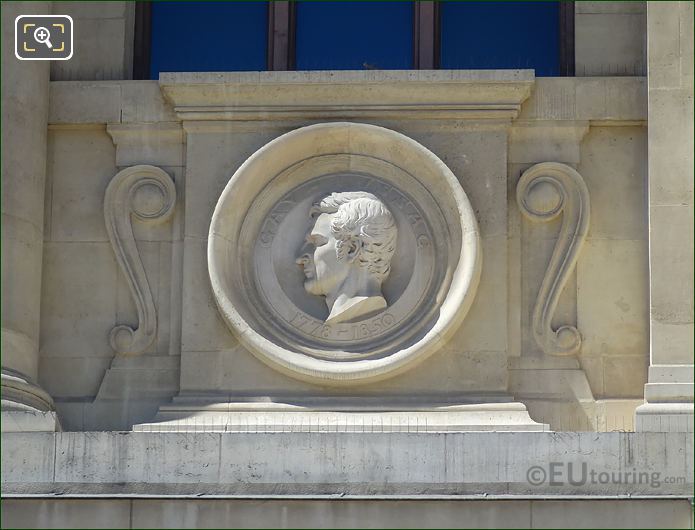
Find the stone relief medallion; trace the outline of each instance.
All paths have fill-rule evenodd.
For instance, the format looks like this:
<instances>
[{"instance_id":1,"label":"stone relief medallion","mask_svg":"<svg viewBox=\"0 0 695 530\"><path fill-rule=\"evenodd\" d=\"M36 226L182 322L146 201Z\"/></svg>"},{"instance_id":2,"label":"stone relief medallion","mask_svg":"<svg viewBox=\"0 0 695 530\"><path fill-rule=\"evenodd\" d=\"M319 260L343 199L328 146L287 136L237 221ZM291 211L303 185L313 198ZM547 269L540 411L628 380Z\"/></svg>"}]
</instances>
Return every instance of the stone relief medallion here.
<instances>
[{"instance_id":1,"label":"stone relief medallion","mask_svg":"<svg viewBox=\"0 0 695 530\"><path fill-rule=\"evenodd\" d=\"M481 257L477 224L470 204L456 177L435 155L416 142L396 132L376 126L351 123L327 123L297 129L274 140L252 155L236 172L221 195L213 215L208 242L209 271L214 295L223 318L239 339L256 357L289 375L318 384L344 384L374 381L400 373L435 352L461 323L472 301L480 274Z\"/></svg>"}]
</instances>

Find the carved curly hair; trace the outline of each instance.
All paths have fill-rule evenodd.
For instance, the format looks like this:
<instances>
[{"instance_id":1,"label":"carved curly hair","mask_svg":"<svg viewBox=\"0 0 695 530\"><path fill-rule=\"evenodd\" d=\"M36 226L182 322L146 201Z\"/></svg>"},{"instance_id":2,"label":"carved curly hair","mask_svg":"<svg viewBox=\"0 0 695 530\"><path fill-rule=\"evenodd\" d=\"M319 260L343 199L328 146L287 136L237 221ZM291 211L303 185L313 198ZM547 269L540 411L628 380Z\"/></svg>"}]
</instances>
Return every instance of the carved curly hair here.
<instances>
[{"instance_id":1,"label":"carved curly hair","mask_svg":"<svg viewBox=\"0 0 695 530\"><path fill-rule=\"evenodd\" d=\"M312 208L313 212L335 214L331 222L331 232L337 241L336 252L338 260L344 259L347 249L345 243L352 237L357 237L363 242L362 250L359 256L359 265L365 267L381 281L386 279L390 271L390 263L395 250L397 231L395 220L391 212L383 202L371 193L359 191L355 192L336 192L324 198Z\"/></svg>"}]
</instances>

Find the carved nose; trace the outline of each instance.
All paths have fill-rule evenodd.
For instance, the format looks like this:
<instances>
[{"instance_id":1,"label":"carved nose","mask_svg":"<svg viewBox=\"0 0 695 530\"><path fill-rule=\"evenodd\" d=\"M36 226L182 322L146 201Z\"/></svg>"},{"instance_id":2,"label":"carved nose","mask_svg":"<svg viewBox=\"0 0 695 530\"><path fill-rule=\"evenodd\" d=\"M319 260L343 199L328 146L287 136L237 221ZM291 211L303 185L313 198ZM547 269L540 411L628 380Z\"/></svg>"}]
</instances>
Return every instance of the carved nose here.
<instances>
[{"instance_id":1,"label":"carved nose","mask_svg":"<svg viewBox=\"0 0 695 530\"><path fill-rule=\"evenodd\" d=\"M297 259L296 258L295 263L301 266L303 266L309 263L310 259L309 255L308 254L304 254Z\"/></svg>"}]
</instances>

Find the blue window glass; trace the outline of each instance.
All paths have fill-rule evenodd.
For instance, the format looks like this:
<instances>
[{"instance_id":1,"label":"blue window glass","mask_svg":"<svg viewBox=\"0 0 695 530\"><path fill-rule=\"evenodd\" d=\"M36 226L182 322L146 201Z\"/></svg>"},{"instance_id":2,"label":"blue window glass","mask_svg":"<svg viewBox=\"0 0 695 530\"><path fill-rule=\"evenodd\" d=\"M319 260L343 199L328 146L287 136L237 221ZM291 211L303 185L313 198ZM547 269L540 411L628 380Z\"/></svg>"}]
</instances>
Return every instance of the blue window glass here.
<instances>
[{"instance_id":1,"label":"blue window glass","mask_svg":"<svg viewBox=\"0 0 695 530\"><path fill-rule=\"evenodd\" d=\"M299 2L297 6L296 23L296 70L322 70L409 69L413 65L412 50L413 12L412 2Z\"/></svg>"},{"instance_id":2,"label":"blue window glass","mask_svg":"<svg viewBox=\"0 0 695 530\"><path fill-rule=\"evenodd\" d=\"M266 69L267 25L267 2L152 2L150 77L157 80L159 72L186 71L257 71Z\"/></svg>"},{"instance_id":3,"label":"blue window glass","mask_svg":"<svg viewBox=\"0 0 695 530\"><path fill-rule=\"evenodd\" d=\"M558 76L560 71L559 44L559 2L444 2L440 5L441 15L441 46L440 67L446 69L505 69L534 68L537 76Z\"/></svg>"}]
</instances>

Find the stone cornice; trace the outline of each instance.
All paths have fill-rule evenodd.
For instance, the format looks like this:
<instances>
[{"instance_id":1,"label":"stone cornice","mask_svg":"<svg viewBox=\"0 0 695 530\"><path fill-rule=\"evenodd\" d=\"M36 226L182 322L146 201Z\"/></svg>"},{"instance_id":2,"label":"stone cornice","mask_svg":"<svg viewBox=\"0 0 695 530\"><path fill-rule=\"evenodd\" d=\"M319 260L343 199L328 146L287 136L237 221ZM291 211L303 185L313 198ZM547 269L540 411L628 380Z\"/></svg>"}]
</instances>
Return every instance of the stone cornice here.
<instances>
[{"instance_id":1,"label":"stone cornice","mask_svg":"<svg viewBox=\"0 0 695 530\"><path fill-rule=\"evenodd\" d=\"M288 72L218 73L184 73L162 74L161 81L55 81L50 83L49 128L95 126L101 124L153 123L186 120L187 124L223 124L252 128L284 120L292 128L298 119L304 123L340 119L378 119L381 124L411 118L416 124L437 122L441 126L455 123L457 128L470 124L503 124L518 115L517 126L522 121L580 121L595 125L644 125L646 121L646 77L534 78L530 70L482 71L441 71ZM176 114L169 103L179 106Z\"/></svg>"},{"instance_id":2,"label":"stone cornice","mask_svg":"<svg viewBox=\"0 0 695 530\"><path fill-rule=\"evenodd\" d=\"M183 120L230 120L234 121L279 120L296 118L329 120L336 119L390 118L412 119L513 119L518 116L523 102L530 96L535 79L532 70L455 71L441 70L437 71L378 71L203 73L181 73L161 74L159 83L166 100L171 103L178 117Z\"/></svg>"}]
</instances>

